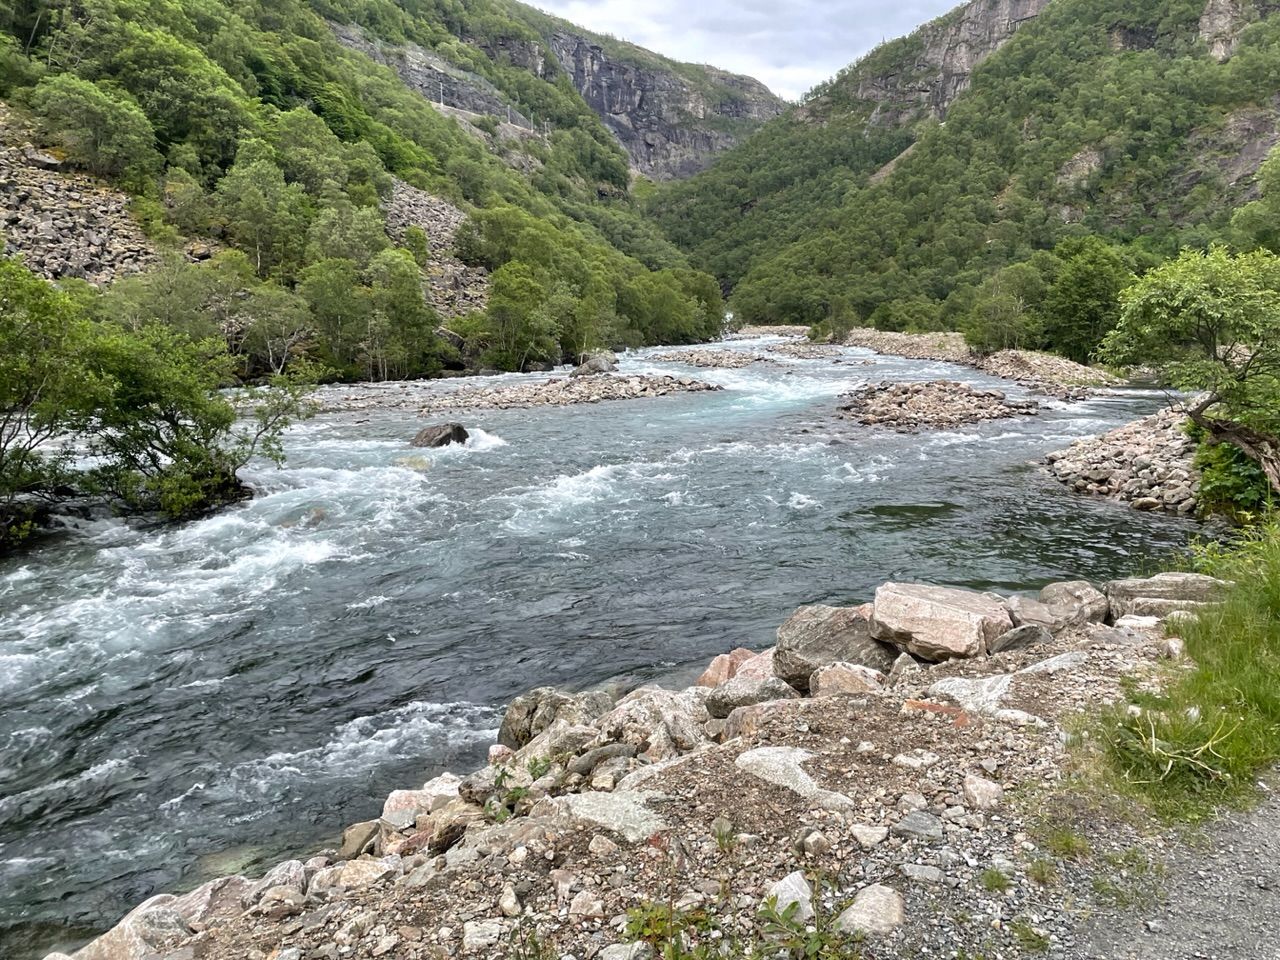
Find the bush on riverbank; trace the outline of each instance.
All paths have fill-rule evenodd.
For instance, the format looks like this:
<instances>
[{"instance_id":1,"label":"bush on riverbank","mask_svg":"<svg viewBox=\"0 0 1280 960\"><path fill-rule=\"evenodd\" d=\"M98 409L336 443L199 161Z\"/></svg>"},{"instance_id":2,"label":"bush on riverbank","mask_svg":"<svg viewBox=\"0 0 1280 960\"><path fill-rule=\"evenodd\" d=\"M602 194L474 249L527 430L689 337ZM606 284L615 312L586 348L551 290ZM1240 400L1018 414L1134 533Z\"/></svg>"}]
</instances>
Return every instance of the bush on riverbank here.
<instances>
[{"instance_id":1,"label":"bush on riverbank","mask_svg":"<svg viewBox=\"0 0 1280 960\"><path fill-rule=\"evenodd\" d=\"M1230 546L1211 545L1195 551L1195 564L1201 571L1234 583L1224 603L1207 608L1178 629L1196 666L1159 696L1108 717L1104 724L1108 754L1123 776L1165 814L1178 819L1199 819L1219 803L1245 800L1254 793L1257 774L1280 760L1280 572L1280 520L1272 519L1249 530L1239 542Z\"/></svg>"}]
</instances>

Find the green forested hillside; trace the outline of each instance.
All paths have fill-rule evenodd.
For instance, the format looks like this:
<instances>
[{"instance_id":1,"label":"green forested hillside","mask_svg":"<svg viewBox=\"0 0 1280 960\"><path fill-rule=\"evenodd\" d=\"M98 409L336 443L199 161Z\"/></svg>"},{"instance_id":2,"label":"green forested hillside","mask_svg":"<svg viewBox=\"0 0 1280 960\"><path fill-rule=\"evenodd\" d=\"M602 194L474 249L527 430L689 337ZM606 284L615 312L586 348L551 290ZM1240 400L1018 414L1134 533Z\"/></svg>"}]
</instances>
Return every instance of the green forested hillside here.
<instances>
[{"instance_id":1,"label":"green forested hillside","mask_svg":"<svg viewBox=\"0 0 1280 960\"><path fill-rule=\"evenodd\" d=\"M458 322L472 364L517 368L605 345L706 338L718 332L722 311L712 285L637 211L628 195L627 156L560 70L530 72L502 52L535 32L505 0L249 0L0 0L0 96L28 112L43 143L76 166L115 181L136 196L135 209L160 247L177 251L187 238L206 238L224 249L210 264L190 265L170 253L167 271L116 285L93 306L101 316L162 317L193 338L222 331L243 359L241 374L251 376L280 367L279 347L320 360L343 376L415 376L462 364L456 348L433 334L438 322L415 282L424 239L407 235L400 250L385 237L382 206L395 177L478 212L467 247L492 273L489 310ZM413 42L488 82L536 123L540 134L515 144L476 136L403 83L391 70L337 43L328 21L358 23L379 37ZM226 305L256 305L228 319Z\"/></svg>"},{"instance_id":2,"label":"green forested hillside","mask_svg":"<svg viewBox=\"0 0 1280 960\"><path fill-rule=\"evenodd\" d=\"M889 44L821 89L791 115L771 124L700 176L662 192L652 206L671 237L732 290L731 307L746 322L867 323L893 329L984 326L992 345L1046 343L1083 356L1097 343L1096 333L1054 336L1094 293L1113 303L1130 270L1141 270L1180 247L1232 236L1231 211L1255 191L1257 166L1276 137L1276 97L1280 90L1280 18L1270 15L1241 31L1232 56L1220 63L1200 34L1204 0L1053 0L973 72L971 88L952 103L942 123L927 117L903 128L872 123L858 89L872 77L908 71L919 52L910 40ZM1074 277L1101 277L1101 291L1069 290L1059 280L1067 267ZM879 162L902 146L904 133L913 144L889 169L874 173Z\"/></svg>"}]
</instances>

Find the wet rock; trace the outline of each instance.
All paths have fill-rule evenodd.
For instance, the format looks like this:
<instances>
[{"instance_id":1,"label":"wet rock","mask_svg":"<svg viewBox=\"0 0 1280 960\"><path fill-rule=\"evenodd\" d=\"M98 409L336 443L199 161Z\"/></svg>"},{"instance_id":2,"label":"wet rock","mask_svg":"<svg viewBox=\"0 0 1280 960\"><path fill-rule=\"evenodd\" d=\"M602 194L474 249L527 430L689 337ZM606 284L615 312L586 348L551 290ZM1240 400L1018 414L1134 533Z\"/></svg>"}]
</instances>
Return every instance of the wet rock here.
<instances>
[{"instance_id":1,"label":"wet rock","mask_svg":"<svg viewBox=\"0 0 1280 960\"><path fill-rule=\"evenodd\" d=\"M749 678L737 678L730 680L711 691L705 701L706 708L711 717L724 720L738 707L748 706L777 700L794 699L800 696L793 687L784 681L775 677L760 680Z\"/></svg>"},{"instance_id":2,"label":"wet rock","mask_svg":"<svg viewBox=\"0 0 1280 960\"><path fill-rule=\"evenodd\" d=\"M589 358L573 370L570 376L576 378L611 373L617 369L616 363L612 358L602 355L598 355Z\"/></svg>"},{"instance_id":3,"label":"wet rock","mask_svg":"<svg viewBox=\"0 0 1280 960\"><path fill-rule=\"evenodd\" d=\"M459 423L447 423L423 428L413 439L412 446L422 448L437 448L452 444L465 444L469 438L469 432Z\"/></svg>"},{"instance_id":4,"label":"wet rock","mask_svg":"<svg viewBox=\"0 0 1280 960\"><path fill-rule=\"evenodd\" d=\"M986 652L988 644L1014 627L1002 597L955 588L916 584L887 583L877 589L871 635L926 660L937 661L978 656Z\"/></svg>"},{"instance_id":5,"label":"wet rock","mask_svg":"<svg viewBox=\"0 0 1280 960\"><path fill-rule=\"evenodd\" d=\"M810 676L819 668L837 662L860 664L884 672L891 668L895 654L891 648L872 637L870 620L871 612L868 606L844 608L819 605L800 607L779 629L773 659L773 673L802 692L808 692Z\"/></svg>"}]
</instances>

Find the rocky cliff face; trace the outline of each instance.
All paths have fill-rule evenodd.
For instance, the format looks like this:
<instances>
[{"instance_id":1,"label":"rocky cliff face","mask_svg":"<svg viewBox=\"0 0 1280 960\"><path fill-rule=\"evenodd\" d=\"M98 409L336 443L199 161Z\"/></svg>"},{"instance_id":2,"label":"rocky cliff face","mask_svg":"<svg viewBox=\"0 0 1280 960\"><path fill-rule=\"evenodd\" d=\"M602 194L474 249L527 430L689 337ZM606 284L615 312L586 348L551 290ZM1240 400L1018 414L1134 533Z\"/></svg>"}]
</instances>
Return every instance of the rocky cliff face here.
<instances>
[{"instance_id":1,"label":"rocky cliff face","mask_svg":"<svg viewBox=\"0 0 1280 960\"><path fill-rule=\"evenodd\" d=\"M1049 0L974 0L923 26L909 37L893 45L908 56L878 57L875 52L850 68L835 84L851 90L852 97L869 107L869 123L889 127L908 125L924 117L943 118L952 102L968 88L973 70L1046 7Z\"/></svg>"},{"instance_id":2,"label":"rocky cliff face","mask_svg":"<svg viewBox=\"0 0 1280 960\"><path fill-rule=\"evenodd\" d=\"M612 130L629 154L635 170L656 180L669 180L689 176L708 166L717 154L735 145L763 122L780 114L786 105L757 80L708 67L695 67L702 74L695 81L673 70L631 62L612 54L588 35L559 30L548 37L549 47L584 99Z\"/></svg>"}]
</instances>

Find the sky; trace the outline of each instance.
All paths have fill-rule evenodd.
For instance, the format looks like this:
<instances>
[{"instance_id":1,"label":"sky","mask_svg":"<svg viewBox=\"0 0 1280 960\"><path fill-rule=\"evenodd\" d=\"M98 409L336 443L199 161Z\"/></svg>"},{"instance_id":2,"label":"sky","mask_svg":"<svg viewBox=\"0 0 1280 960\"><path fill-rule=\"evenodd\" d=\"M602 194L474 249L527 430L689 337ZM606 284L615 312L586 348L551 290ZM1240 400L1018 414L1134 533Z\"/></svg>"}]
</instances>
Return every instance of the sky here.
<instances>
[{"instance_id":1,"label":"sky","mask_svg":"<svg viewBox=\"0 0 1280 960\"><path fill-rule=\"evenodd\" d=\"M533 5L599 33L609 34L682 61L705 63L753 76L787 99L795 99L883 41L900 36L958 4L959 0L702 0L531 0Z\"/></svg>"}]
</instances>

